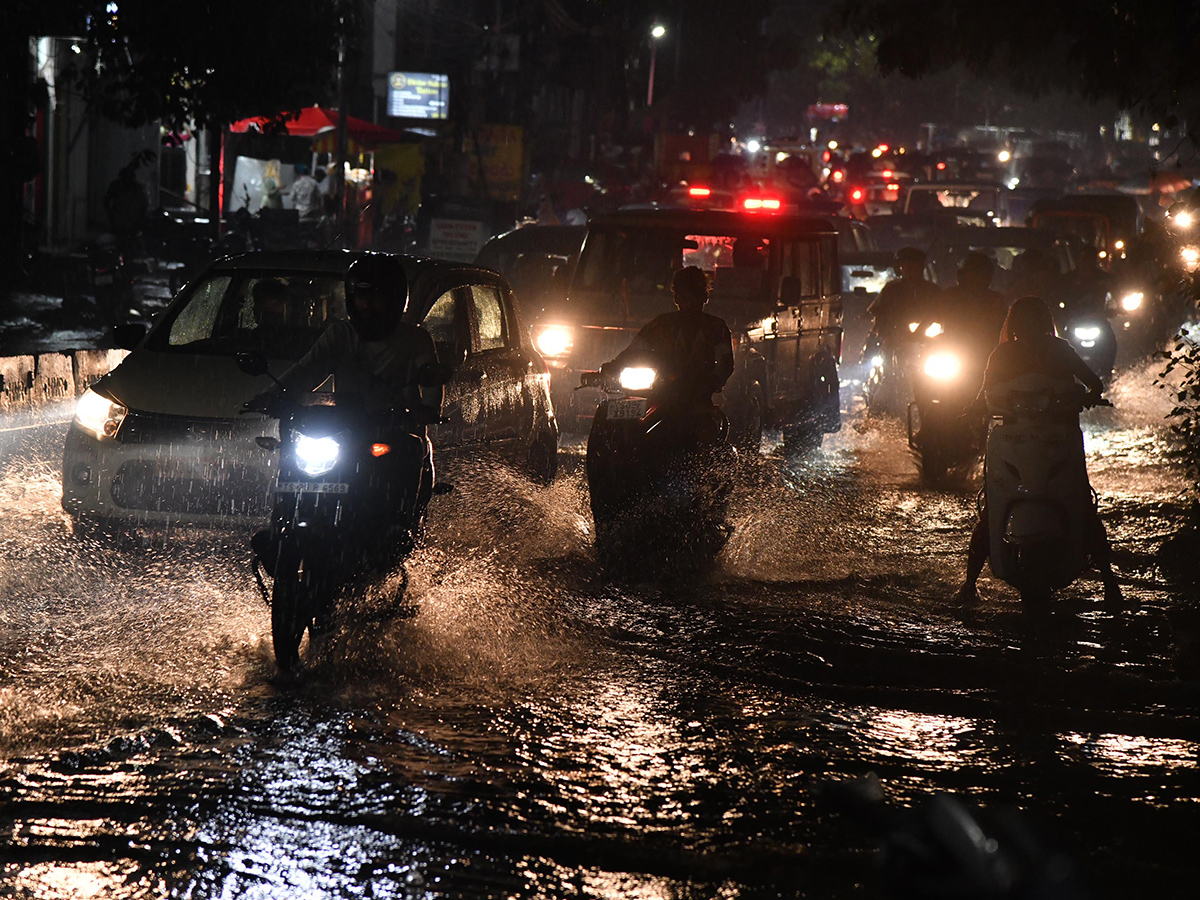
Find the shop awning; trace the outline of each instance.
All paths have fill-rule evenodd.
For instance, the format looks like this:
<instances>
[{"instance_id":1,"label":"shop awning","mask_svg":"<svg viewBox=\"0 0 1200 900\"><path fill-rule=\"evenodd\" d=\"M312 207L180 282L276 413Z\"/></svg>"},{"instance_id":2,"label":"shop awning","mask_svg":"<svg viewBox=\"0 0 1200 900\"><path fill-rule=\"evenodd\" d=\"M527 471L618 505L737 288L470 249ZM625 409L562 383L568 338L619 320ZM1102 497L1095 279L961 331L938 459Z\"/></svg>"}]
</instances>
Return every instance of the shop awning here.
<instances>
[{"instance_id":1,"label":"shop awning","mask_svg":"<svg viewBox=\"0 0 1200 900\"><path fill-rule=\"evenodd\" d=\"M336 140L336 131L340 116L337 110L314 106L306 108L284 120L284 125L289 135L314 138L316 152L334 152ZM391 129L349 115L346 120L347 136L352 143L351 152L358 150L371 150L381 144L419 141L419 136L401 130ZM263 129L270 117L251 117L230 124L230 131L237 133Z\"/></svg>"}]
</instances>

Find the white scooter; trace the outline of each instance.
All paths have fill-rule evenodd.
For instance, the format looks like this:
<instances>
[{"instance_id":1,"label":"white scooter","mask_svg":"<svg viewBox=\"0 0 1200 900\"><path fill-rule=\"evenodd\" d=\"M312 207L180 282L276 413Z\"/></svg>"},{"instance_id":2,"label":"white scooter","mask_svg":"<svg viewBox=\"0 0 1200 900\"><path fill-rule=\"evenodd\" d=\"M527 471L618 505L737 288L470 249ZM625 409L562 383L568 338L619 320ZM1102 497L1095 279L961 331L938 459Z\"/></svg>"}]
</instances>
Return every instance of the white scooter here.
<instances>
[{"instance_id":1,"label":"white scooter","mask_svg":"<svg viewBox=\"0 0 1200 900\"><path fill-rule=\"evenodd\" d=\"M1037 375L1026 375L995 387L987 395L990 425L986 448L985 483L990 543L990 566L994 575L1017 588L1026 606L1044 605L1055 590L1069 585L1089 566L1090 530L1095 527L1095 497L1088 480L1078 415L1085 407L1085 388Z\"/></svg>"}]
</instances>

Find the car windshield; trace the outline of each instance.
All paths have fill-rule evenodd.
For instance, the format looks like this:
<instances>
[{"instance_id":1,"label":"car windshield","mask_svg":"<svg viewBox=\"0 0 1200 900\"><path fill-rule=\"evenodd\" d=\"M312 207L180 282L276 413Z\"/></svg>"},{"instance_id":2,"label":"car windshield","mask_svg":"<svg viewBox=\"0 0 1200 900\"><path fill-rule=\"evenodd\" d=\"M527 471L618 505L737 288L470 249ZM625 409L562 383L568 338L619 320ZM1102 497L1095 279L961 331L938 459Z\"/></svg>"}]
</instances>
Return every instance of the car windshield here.
<instances>
[{"instance_id":1,"label":"car windshield","mask_svg":"<svg viewBox=\"0 0 1200 900\"><path fill-rule=\"evenodd\" d=\"M674 271L685 266L698 266L712 276L714 299L754 298L765 289L771 239L759 233L700 234L659 228L596 230L590 235L580 262L577 284L580 295L604 298L618 296L629 308L618 311L630 318L648 318L673 309L670 283Z\"/></svg>"},{"instance_id":2,"label":"car windshield","mask_svg":"<svg viewBox=\"0 0 1200 900\"><path fill-rule=\"evenodd\" d=\"M958 208L988 211L995 211L998 200L998 190L993 188L940 188L936 189L914 189L910 191L909 212L919 212L942 208Z\"/></svg>"},{"instance_id":3,"label":"car windshield","mask_svg":"<svg viewBox=\"0 0 1200 900\"><path fill-rule=\"evenodd\" d=\"M275 359L298 359L309 349L328 322L345 317L344 284L339 274L283 271L217 270L194 286L154 330L147 345L148 349L163 352L232 355L242 351L255 350Z\"/></svg>"}]
</instances>

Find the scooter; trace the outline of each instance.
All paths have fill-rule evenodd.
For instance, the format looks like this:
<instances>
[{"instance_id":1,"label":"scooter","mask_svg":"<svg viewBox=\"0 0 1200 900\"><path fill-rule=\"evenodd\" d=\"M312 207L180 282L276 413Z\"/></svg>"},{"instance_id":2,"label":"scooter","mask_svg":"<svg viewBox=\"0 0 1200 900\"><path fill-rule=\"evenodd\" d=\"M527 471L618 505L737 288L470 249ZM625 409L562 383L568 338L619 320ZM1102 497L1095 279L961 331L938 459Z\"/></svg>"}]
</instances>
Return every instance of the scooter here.
<instances>
[{"instance_id":1,"label":"scooter","mask_svg":"<svg viewBox=\"0 0 1200 900\"><path fill-rule=\"evenodd\" d=\"M419 542L428 502L435 491L431 447L423 429L433 417L425 410L365 408L358 394L308 393L294 397L285 392L265 403L249 403L244 411L264 412L280 421L280 438L265 436L256 439L260 448L280 454L275 503L268 528L251 537L255 578L272 609L272 637L277 666L286 674L298 665L305 630L314 636L331 626L338 597L347 589L396 570ZM431 386L449 381L450 368L430 363L417 375L419 384ZM238 355L239 368L251 375L269 374L262 354L247 353ZM260 568L273 580L269 595Z\"/></svg>"},{"instance_id":2,"label":"scooter","mask_svg":"<svg viewBox=\"0 0 1200 900\"><path fill-rule=\"evenodd\" d=\"M908 444L916 456L922 476L930 481L937 481L951 469L977 460L983 448L983 429L972 417L964 415L976 397L982 382L986 359L979 359L966 347L943 333L940 322L921 323L920 332L925 339L913 378L913 400L907 407L907 424Z\"/></svg>"},{"instance_id":3,"label":"scooter","mask_svg":"<svg viewBox=\"0 0 1200 900\"><path fill-rule=\"evenodd\" d=\"M990 566L994 575L1018 589L1026 606L1043 606L1055 590L1069 585L1089 566L1089 531L1095 521L1095 496L1088 481L1082 436L1077 417L1085 407L1086 391L1079 385L1070 385L1039 375L1026 375L1005 383L987 393L990 421L986 452L985 491L990 543ZM1112 406L1107 400L1098 405Z\"/></svg>"},{"instance_id":4,"label":"scooter","mask_svg":"<svg viewBox=\"0 0 1200 900\"><path fill-rule=\"evenodd\" d=\"M686 569L711 562L725 544L732 530L727 521L729 473L737 453L729 442L729 421L719 409L682 397L671 376L651 354L625 354L597 371L581 372L581 387L600 388L604 393L593 418L587 444L586 469L597 544L601 557L609 562L634 564L650 548L657 561L671 561Z\"/></svg>"},{"instance_id":5,"label":"scooter","mask_svg":"<svg viewBox=\"0 0 1200 900\"><path fill-rule=\"evenodd\" d=\"M1080 357L1097 375L1106 386L1111 382L1118 350L1116 333L1107 315L1085 312L1078 315L1066 317L1061 331Z\"/></svg>"}]
</instances>

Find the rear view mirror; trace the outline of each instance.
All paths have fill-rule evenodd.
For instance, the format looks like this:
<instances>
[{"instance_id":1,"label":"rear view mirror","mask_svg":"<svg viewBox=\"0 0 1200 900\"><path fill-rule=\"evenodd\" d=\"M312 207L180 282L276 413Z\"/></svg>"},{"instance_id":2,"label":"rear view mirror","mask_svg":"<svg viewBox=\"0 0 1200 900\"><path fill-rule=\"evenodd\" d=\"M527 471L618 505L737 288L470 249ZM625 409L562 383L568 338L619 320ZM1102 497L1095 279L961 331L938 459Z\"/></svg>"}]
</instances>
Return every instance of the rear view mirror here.
<instances>
[{"instance_id":1,"label":"rear view mirror","mask_svg":"<svg viewBox=\"0 0 1200 900\"><path fill-rule=\"evenodd\" d=\"M268 361L262 353L254 351L236 353L236 362L238 367L243 373L256 377L268 374Z\"/></svg>"},{"instance_id":2,"label":"rear view mirror","mask_svg":"<svg viewBox=\"0 0 1200 900\"><path fill-rule=\"evenodd\" d=\"M140 344L147 331L146 325L141 323L129 323L113 327L113 342L118 349L133 350Z\"/></svg>"},{"instance_id":3,"label":"rear view mirror","mask_svg":"<svg viewBox=\"0 0 1200 900\"><path fill-rule=\"evenodd\" d=\"M443 386L453 379L454 373L454 367L444 363L430 361L421 366L417 373L417 384L424 387L432 387Z\"/></svg>"}]
</instances>

